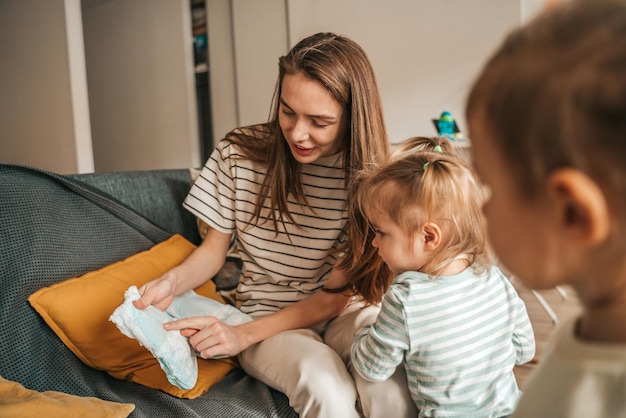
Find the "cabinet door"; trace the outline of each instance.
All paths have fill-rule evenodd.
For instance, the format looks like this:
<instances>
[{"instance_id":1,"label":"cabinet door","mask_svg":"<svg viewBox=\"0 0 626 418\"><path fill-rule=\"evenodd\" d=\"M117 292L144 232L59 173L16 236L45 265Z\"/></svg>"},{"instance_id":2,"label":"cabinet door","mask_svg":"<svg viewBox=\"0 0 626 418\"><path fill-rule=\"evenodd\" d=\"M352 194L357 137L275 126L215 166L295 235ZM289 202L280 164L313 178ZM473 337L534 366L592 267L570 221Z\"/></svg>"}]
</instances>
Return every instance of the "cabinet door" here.
<instances>
[{"instance_id":1,"label":"cabinet door","mask_svg":"<svg viewBox=\"0 0 626 418\"><path fill-rule=\"evenodd\" d=\"M198 137L198 121L196 99L190 0L91 0L83 7L83 23L85 38L85 50L95 167L96 171L109 171L191 167L200 165L200 147Z\"/></svg>"}]
</instances>

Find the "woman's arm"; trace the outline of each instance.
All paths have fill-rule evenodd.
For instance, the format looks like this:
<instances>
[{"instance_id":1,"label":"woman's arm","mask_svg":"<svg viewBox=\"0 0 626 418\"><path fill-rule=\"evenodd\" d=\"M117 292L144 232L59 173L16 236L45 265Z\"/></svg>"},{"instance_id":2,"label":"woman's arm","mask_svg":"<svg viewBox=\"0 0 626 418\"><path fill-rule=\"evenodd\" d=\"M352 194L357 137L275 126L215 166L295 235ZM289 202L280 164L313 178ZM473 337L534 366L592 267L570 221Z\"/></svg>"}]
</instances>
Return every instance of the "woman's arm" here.
<instances>
[{"instance_id":1,"label":"woman's arm","mask_svg":"<svg viewBox=\"0 0 626 418\"><path fill-rule=\"evenodd\" d=\"M173 268L158 278L143 285L139 290L141 297L138 301L133 302L138 309L144 309L152 304L163 311L170 305L174 297L201 285L215 276L224 263L231 241L232 235L222 233L212 228L209 228L204 240L181 264Z\"/></svg>"},{"instance_id":2,"label":"woman's arm","mask_svg":"<svg viewBox=\"0 0 626 418\"><path fill-rule=\"evenodd\" d=\"M167 330L179 329L183 335L188 336L191 344L205 359L218 355L235 356L250 346L280 332L288 330L309 327L319 322L333 318L342 312L352 298L351 293L329 293L320 289L310 296L290 305L279 311L238 326L230 326L212 317L200 317L188 318L170 322L164 325ZM339 287L346 283L346 278L344 272L335 268L331 273L326 284L327 289Z\"/></svg>"}]
</instances>

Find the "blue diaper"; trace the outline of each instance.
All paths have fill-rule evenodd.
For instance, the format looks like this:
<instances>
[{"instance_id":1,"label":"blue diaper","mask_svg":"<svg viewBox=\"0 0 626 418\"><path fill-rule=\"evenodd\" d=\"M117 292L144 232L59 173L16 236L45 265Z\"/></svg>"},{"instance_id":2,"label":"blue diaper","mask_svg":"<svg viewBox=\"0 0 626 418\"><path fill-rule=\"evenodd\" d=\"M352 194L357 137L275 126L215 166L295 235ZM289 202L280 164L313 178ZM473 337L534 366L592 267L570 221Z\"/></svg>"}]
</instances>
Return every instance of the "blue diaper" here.
<instances>
[{"instance_id":1,"label":"blue diaper","mask_svg":"<svg viewBox=\"0 0 626 418\"><path fill-rule=\"evenodd\" d=\"M158 361L165 373L169 382L182 389L187 390L195 386L198 375L198 368L196 354L186 337L182 336L178 330L166 331L163 327L163 323L178 319L197 316L213 316L231 325L238 325L252 320L250 316L229 305L223 304L217 301L197 294L193 291L189 291L175 298L170 306L165 312L151 306L143 310L135 308L132 302L140 298L137 287L132 285L124 294L124 301L113 313L109 319L116 324L120 331L129 338L135 339L151 353Z\"/></svg>"}]
</instances>

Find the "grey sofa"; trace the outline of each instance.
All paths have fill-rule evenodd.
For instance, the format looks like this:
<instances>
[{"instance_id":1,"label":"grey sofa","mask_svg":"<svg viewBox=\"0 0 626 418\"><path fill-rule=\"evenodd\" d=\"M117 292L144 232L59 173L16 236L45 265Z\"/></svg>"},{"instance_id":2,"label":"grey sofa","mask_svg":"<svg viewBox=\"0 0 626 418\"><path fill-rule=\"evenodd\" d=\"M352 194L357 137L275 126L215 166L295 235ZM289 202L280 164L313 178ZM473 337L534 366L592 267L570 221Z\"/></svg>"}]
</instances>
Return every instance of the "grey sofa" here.
<instances>
[{"instance_id":1,"label":"grey sofa","mask_svg":"<svg viewBox=\"0 0 626 418\"><path fill-rule=\"evenodd\" d=\"M188 170L160 170L63 176L28 167L0 163L0 376L36 391L56 391L137 405L131 417L297 417L285 396L247 375L240 369L234 370L202 396L195 399L180 399L135 383L118 380L101 371L86 366L64 345L28 303L27 298L40 288L102 267L149 248L175 234L180 234L197 245L200 241L194 217L182 208L181 204L190 186Z\"/></svg>"}]
</instances>

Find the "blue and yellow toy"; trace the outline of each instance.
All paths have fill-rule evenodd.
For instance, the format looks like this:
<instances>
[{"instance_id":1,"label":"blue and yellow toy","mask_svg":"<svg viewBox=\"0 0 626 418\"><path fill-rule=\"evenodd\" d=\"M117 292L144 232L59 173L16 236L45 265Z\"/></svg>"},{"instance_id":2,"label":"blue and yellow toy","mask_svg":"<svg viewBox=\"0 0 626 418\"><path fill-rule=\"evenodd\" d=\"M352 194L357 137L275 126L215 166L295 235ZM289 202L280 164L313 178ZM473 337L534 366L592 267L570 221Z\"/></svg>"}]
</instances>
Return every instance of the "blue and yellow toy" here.
<instances>
[{"instance_id":1,"label":"blue and yellow toy","mask_svg":"<svg viewBox=\"0 0 626 418\"><path fill-rule=\"evenodd\" d=\"M432 120L439 135L447 138L450 140L456 140L462 138L462 134L459 129L458 126L451 113L447 111L443 111L438 119L434 119Z\"/></svg>"}]
</instances>

